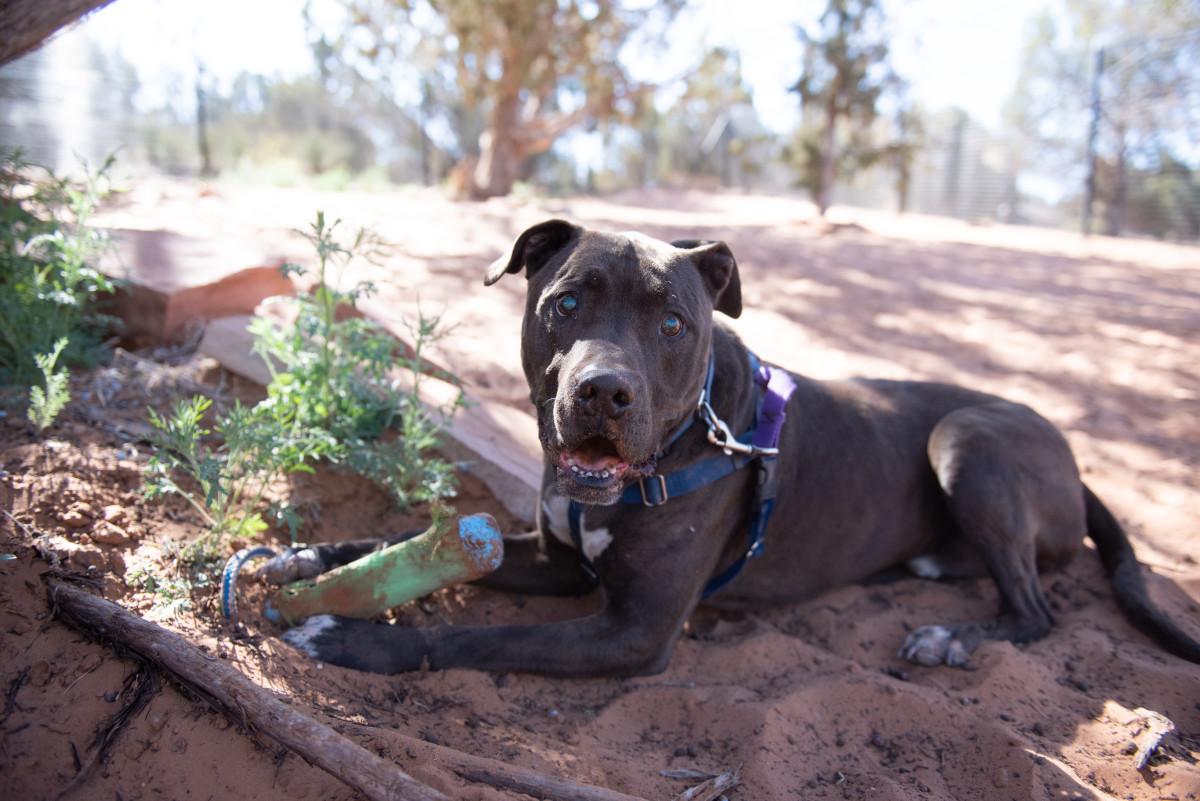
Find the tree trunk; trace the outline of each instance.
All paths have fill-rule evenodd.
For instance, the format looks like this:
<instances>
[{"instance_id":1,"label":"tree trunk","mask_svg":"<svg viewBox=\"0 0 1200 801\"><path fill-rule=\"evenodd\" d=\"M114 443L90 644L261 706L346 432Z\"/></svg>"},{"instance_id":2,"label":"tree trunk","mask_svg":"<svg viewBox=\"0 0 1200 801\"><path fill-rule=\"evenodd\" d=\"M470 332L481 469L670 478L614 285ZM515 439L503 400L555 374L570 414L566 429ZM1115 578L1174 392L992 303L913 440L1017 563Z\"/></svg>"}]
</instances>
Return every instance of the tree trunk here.
<instances>
[{"instance_id":1,"label":"tree trunk","mask_svg":"<svg viewBox=\"0 0 1200 801\"><path fill-rule=\"evenodd\" d=\"M817 200L819 212L823 216L831 205L834 186L836 179L836 152L835 154L838 91L831 91L826 104L824 126L822 134L821 157L821 176Z\"/></svg>"},{"instance_id":2,"label":"tree trunk","mask_svg":"<svg viewBox=\"0 0 1200 801\"><path fill-rule=\"evenodd\" d=\"M3 34L0 38L0 66L38 48L59 29L92 10L108 4L112 0L59 0L53 3L46 0L9 0L0 3L0 30Z\"/></svg>"},{"instance_id":3,"label":"tree trunk","mask_svg":"<svg viewBox=\"0 0 1200 801\"><path fill-rule=\"evenodd\" d=\"M479 161L474 172L470 193L471 199L480 200L509 194L519 175L526 154L519 140L520 97L515 91L499 97L490 117L489 129L480 138L481 151Z\"/></svg>"},{"instance_id":4,"label":"tree trunk","mask_svg":"<svg viewBox=\"0 0 1200 801\"><path fill-rule=\"evenodd\" d=\"M200 173L201 177L213 177L216 173L212 160L208 131L208 109L207 98L204 86L205 70L202 64L198 64L195 90L197 109L197 142L201 162Z\"/></svg>"},{"instance_id":5,"label":"tree trunk","mask_svg":"<svg viewBox=\"0 0 1200 801\"><path fill-rule=\"evenodd\" d=\"M1125 131L1121 128L1117 133L1118 150L1116 154L1113 172L1113 192L1111 202L1108 208L1107 235L1116 237L1121 235L1125 216L1127 196L1127 165L1125 139Z\"/></svg>"},{"instance_id":6,"label":"tree trunk","mask_svg":"<svg viewBox=\"0 0 1200 801\"><path fill-rule=\"evenodd\" d=\"M898 206L898 213L903 214L907 213L910 192L911 172L911 157L907 155L902 155L897 166L897 176L895 186L897 194Z\"/></svg>"}]
</instances>

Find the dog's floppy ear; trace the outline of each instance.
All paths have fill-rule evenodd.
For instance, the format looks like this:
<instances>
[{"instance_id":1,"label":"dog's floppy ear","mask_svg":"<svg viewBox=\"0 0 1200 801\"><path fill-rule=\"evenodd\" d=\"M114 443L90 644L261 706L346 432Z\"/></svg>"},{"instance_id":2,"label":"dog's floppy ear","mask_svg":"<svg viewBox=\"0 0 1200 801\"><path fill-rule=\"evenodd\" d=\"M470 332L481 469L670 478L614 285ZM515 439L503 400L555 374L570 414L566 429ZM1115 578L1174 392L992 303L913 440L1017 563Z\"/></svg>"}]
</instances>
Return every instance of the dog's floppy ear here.
<instances>
[{"instance_id":1,"label":"dog's floppy ear","mask_svg":"<svg viewBox=\"0 0 1200 801\"><path fill-rule=\"evenodd\" d=\"M496 260L488 269L485 276L484 283L489 286L495 283L506 273L516 273L525 267L527 279L546 263L548 259L570 241L581 228L569 222L559 219L552 219L533 226L524 231L516 240L509 254Z\"/></svg>"},{"instance_id":2,"label":"dog's floppy ear","mask_svg":"<svg viewBox=\"0 0 1200 801\"><path fill-rule=\"evenodd\" d=\"M724 242L701 240L676 240L671 244L678 248L691 251L689 257L704 279L713 297L714 309L734 318L740 317L742 309L742 302L737 264L732 252Z\"/></svg>"}]
</instances>

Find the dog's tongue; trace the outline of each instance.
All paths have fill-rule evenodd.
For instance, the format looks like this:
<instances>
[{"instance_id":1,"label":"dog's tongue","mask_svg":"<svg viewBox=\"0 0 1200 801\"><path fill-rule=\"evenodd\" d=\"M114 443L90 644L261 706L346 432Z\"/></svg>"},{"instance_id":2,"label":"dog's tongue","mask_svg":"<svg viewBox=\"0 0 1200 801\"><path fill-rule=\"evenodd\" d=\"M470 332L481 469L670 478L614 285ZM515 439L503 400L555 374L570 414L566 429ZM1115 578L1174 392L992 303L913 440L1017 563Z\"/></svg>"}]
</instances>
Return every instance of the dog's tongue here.
<instances>
[{"instance_id":1,"label":"dog's tongue","mask_svg":"<svg viewBox=\"0 0 1200 801\"><path fill-rule=\"evenodd\" d=\"M569 452L562 455L561 463L565 468L594 473L605 471L612 473L621 472L628 467L628 463L615 456L601 455L590 458L579 452Z\"/></svg>"}]
</instances>

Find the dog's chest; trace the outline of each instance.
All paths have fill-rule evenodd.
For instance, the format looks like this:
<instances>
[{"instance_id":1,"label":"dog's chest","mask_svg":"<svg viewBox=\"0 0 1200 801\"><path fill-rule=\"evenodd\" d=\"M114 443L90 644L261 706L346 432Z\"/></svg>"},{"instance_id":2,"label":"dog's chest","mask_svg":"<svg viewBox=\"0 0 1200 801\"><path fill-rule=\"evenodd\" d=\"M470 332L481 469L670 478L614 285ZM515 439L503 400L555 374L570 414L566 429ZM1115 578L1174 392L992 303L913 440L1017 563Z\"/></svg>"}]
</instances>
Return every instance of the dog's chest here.
<instances>
[{"instance_id":1,"label":"dog's chest","mask_svg":"<svg viewBox=\"0 0 1200 801\"><path fill-rule=\"evenodd\" d=\"M565 544L574 547L569 517L570 499L549 490L543 495L542 502L543 519L550 534ZM581 546L584 555L593 562L613 541L608 528L589 529L586 522L587 512L586 506L581 513L579 522Z\"/></svg>"}]
</instances>

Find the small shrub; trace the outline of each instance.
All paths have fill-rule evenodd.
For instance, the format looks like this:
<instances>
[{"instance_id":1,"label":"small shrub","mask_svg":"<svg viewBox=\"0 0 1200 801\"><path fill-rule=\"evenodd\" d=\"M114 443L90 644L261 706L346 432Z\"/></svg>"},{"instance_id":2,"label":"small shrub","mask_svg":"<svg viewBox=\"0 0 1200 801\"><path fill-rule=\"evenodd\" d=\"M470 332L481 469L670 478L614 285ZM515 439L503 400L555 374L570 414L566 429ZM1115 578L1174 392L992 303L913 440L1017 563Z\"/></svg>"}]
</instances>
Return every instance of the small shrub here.
<instances>
[{"instance_id":1,"label":"small shrub","mask_svg":"<svg viewBox=\"0 0 1200 801\"><path fill-rule=\"evenodd\" d=\"M177 619L192 608L191 597L194 590L208 586L212 581L206 574L192 575L187 574L175 575L163 575L148 567L142 566L127 571L124 577L127 584L149 594L152 598L150 607L144 615L146 619L158 622Z\"/></svg>"},{"instance_id":2,"label":"small shrub","mask_svg":"<svg viewBox=\"0 0 1200 801\"><path fill-rule=\"evenodd\" d=\"M426 369L421 350L444 335L439 318L422 316L410 328L415 344L412 354L400 354L398 342L379 325L362 317L337 320L337 310L375 291L370 283L362 283L347 291L340 291L333 271L359 255L369 259L380 253L380 242L364 229L354 231L348 243L338 240L339 220L329 224L320 212L306 235L316 250L318 261L315 289L296 298L296 323L284 329L265 319L256 320L251 329L256 336L255 351L265 358L273 373L265 406L295 410L296 423L325 431L336 444L327 456L331 463L368 478L391 493L401 506L451 496L455 492L454 467L430 453L440 444L446 422L463 403L462 393L442 408L428 408L418 400ZM398 369L408 374L408 391L394 382L389 373ZM286 264L285 274L304 275L304 268ZM453 376L440 376L458 384Z\"/></svg>"},{"instance_id":3,"label":"small shrub","mask_svg":"<svg viewBox=\"0 0 1200 801\"><path fill-rule=\"evenodd\" d=\"M109 172L115 162L111 156L100 169L80 183L56 176L49 170L24 161L19 151L0 150L0 384L30 386L43 377L37 357L52 353L60 341L66 341L59 355L64 365L96 363L106 353L101 341L113 321L96 310L97 297L114 289L114 282L97 270L97 261L108 245L106 235L87 226L99 201L109 193Z\"/></svg>"},{"instance_id":4,"label":"small shrub","mask_svg":"<svg viewBox=\"0 0 1200 801\"><path fill-rule=\"evenodd\" d=\"M308 236L317 251L319 265L315 290L296 299L296 323L284 329L266 320L255 321L255 351L265 357L273 372L267 399L250 409L237 404L218 418L211 431L202 422L212 402L203 396L176 403L169 417L150 411L155 452L147 469L146 497L177 494L187 499L205 520L208 532L175 554L176 569L191 581L210 572L231 538L253 539L268 526L263 516L264 493L274 483L295 470L310 471L317 460L366 476L391 493L401 505L447 497L455 493L454 466L429 453L440 444L446 422L462 403L462 393L441 408L430 408L418 401L425 365L420 352L443 334L439 319L422 316L411 328L416 345L412 354L398 355L398 343L378 325L357 317L337 321L338 307L353 303L373 288L364 283L345 293L338 290L330 272L356 256L378 253L378 242L365 231L356 231L350 244L339 243L335 232L340 222L328 225L320 213ZM283 500L267 510L296 534L294 517ZM177 610L184 601L180 595L163 591L164 608ZM409 372L408 392L390 378L396 368ZM224 439L218 448L205 443L209 437ZM284 272L302 274L304 269L288 265Z\"/></svg>"},{"instance_id":5,"label":"small shrub","mask_svg":"<svg viewBox=\"0 0 1200 801\"><path fill-rule=\"evenodd\" d=\"M170 416L164 417L149 411L154 431L151 439L155 452L147 468L146 496L149 500L169 493L184 496L203 517L209 530L180 554L183 561L210 561L220 556L222 547L233 537L253 538L267 527L260 510L265 492L273 483L292 471L312 471L310 463L330 451L331 443L326 433L299 425L292 412L277 406L242 407L239 403L219 417L214 428L224 441L218 449L203 442L213 432L203 427L202 420L212 401L206 398L198 397L176 403ZM181 472L195 489L187 488L177 480Z\"/></svg>"}]
</instances>

